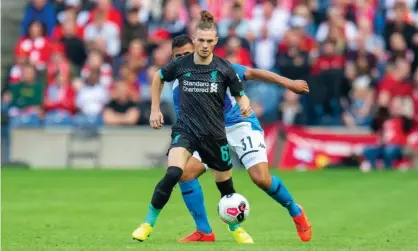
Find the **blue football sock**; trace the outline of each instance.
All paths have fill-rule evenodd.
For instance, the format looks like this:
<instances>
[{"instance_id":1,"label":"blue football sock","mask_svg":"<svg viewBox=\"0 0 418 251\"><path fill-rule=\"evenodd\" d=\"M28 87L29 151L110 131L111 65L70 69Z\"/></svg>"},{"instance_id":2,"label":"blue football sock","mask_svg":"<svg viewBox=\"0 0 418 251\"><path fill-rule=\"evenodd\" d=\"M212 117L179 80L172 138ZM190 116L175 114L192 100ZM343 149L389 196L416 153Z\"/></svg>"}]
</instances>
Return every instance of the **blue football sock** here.
<instances>
[{"instance_id":1,"label":"blue football sock","mask_svg":"<svg viewBox=\"0 0 418 251\"><path fill-rule=\"evenodd\" d=\"M152 227L154 226L159 214L160 214L161 210L162 209L155 209L150 203L147 215L145 219L145 223L149 223Z\"/></svg>"},{"instance_id":2,"label":"blue football sock","mask_svg":"<svg viewBox=\"0 0 418 251\"><path fill-rule=\"evenodd\" d=\"M279 203L288 210L290 216L294 217L300 215L302 212L298 205L294 202L293 198L282 182L279 178L273 175L272 174L272 178L271 187L266 191L270 197L271 197Z\"/></svg>"},{"instance_id":3,"label":"blue football sock","mask_svg":"<svg viewBox=\"0 0 418 251\"><path fill-rule=\"evenodd\" d=\"M189 181L179 183L182 194L183 199L188 209L194 220L196 225L196 229L204 233L209 234L213 231L212 230L208 221L208 220L204 203L204 199L203 192L199 183L198 179L194 179Z\"/></svg>"}]
</instances>

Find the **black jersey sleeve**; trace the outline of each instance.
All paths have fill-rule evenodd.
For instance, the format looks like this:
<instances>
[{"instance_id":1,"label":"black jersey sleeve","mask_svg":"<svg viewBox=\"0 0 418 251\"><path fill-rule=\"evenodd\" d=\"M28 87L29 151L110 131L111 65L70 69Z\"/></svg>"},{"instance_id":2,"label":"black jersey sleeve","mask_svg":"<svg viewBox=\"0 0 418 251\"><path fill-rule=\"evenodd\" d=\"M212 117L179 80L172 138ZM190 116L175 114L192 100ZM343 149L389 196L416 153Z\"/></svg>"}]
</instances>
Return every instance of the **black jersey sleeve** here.
<instances>
[{"instance_id":1,"label":"black jersey sleeve","mask_svg":"<svg viewBox=\"0 0 418 251\"><path fill-rule=\"evenodd\" d=\"M165 81L170 82L176 79L176 71L178 63L177 64L178 60L173 59L175 60L170 61L170 62L160 69L159 74L160 74L160 78Z\"/></svg>"},{"instance_id":2,"label":"black jersey sleeve","mask_svg":"<svg viewBox=\"0 0 418 251\"><path fill-rule=\"evenodd\" d=\"M225 82L230 89L231 95L235 97L243 96L244 94L244 90L242 81L239 77L238 75L232 67L233 66L229 64L228 68L227 66L226 76L226 80Z\"/></svg>"}]
</instances>

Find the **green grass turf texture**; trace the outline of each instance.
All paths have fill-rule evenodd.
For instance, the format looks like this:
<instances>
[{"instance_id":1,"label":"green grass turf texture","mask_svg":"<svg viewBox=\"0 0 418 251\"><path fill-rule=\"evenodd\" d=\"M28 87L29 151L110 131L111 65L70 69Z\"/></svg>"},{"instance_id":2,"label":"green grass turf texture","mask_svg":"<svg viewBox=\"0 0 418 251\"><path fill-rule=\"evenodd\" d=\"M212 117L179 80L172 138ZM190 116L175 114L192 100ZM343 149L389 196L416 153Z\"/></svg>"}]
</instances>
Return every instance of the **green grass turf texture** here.
<instances>
[{"instance_id":1,"label":"green grass turf texture","mask_svg":"<svg viewBox=\"0 0 418 251\"><path fill-rule=\"evenodd\" d=\"M406 173L394 172L379 172L364 174L357 171L328 171L301 173L295 172L273 172L281 177L298 202L303 205L313 226L313 237L310 243L303 243L298 240L293 223L285 210L252 184L246 172L240 170L234 171L234 181L237 190L249 200L251 208L250 218L242 225L254 237L255 245L237 245L224 224L219 219L216 211L219 194L210 174L202 175L201 180L210 221L217 237L216 243L181 244L175 241L194 230L194 224L181 198L179 188L175 188L172 198L162 212L151 237L145 242L141 243L131 240L131 233L144 218L155 185L164 173L164 169L143 171L115 170L49 170L43 171L2 169L2 228L1 245L3 251L36 251L40 250L73 251L104 251L135 250L158 251L224 251L247 250L254 251L287 250L369 250L418 250L418 172L412 171Z\"/></svg>"}]
</instances>

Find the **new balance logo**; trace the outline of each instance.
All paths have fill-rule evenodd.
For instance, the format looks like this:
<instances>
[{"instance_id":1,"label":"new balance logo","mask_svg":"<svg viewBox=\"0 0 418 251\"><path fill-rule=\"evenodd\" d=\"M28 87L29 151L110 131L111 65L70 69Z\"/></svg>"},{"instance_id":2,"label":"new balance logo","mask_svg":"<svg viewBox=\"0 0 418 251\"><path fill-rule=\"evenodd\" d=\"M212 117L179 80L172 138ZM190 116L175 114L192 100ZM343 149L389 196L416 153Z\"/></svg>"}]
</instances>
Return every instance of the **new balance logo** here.
<instances>
[{"instance_id":1,"label":"new balance logo","mask_svg":"<svg viewBox=\"0 0 418 251\"><path fill-rule=\"evenodd\" d=\"M188 72L184 73L184 76L187 77L191 77L191 72Z\"/></svg>"},{"instance_id":2,"label":"new balance logo","mask_svg":"<svg viewBox=\"0 0 418 251\"><path fill-rule=\"evenodd\" d=\"M259 148L267 149L266 148L266 146L264 144L260 143Z\"/></svg>"},{"instance_id":3,"label":"new balance logo","mask_svg":"<svg viewBox=\"0 0 418 251\"><path fill-rule=\"evenodd\" d=\"M211 83L210 86L210 92L213 93L214 92L218 92L218 84L216 83Z\"/></svg>"}]
</instances>

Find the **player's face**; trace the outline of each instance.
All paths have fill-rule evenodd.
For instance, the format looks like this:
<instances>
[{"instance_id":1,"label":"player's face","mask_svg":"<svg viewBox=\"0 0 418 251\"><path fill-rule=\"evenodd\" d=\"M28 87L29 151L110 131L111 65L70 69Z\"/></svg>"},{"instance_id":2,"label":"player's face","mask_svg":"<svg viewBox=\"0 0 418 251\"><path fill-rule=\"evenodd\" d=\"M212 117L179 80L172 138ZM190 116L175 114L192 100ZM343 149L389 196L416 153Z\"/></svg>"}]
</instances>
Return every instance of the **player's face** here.
<instances>
[{"instance_id":1,"label":"player's face","mask_svg":"<svg viewBox=\"0 0 418 251\"><path fill-rule=\"evenodd\" d=\"M181 47L177 47L173 48L172 53L172 57L175 58L180 57L185 55L190 54L194 52L194 48L193 44L187 43L189 44L186 44Z\"/></svg>"},{"instance_id":2,"label":"player's face","mask_svg":"<svg viewBox=\"0 0 418 251\"><path fill-rule=\"evenodd\" d=\"M195 35L194 37L193 35L193 41L195 46L195 50L200 57L205 58L206 58L211 55L214 48L218 41L218 36L217 38L216 30L205 30L197 29Z\"/></svg>"}]
</instances>

